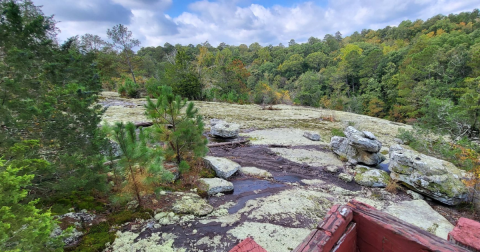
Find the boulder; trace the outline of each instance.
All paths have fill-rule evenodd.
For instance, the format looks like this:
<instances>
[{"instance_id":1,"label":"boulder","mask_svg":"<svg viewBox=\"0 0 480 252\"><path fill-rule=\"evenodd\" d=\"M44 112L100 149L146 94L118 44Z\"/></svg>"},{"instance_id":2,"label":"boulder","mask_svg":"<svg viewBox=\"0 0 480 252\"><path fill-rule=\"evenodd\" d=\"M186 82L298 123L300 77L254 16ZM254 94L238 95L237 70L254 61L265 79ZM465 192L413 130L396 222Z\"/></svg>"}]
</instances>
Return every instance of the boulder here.
<instances>
[{"instance_id":1,"label":"boulder","mask_svg":"<svg viewBox=\"0 0 480 252\"><path fill-rule=\"evenodd\" d=\"M225 121L218 119L211 119L210 122L210 126L212 127L216 125L216 124L225 123Z\"/></svg>"},{"instance_id":2,"label":"boulder","mask_svg":"<svg viewBox=\"0 0 480 252\"><path fill-rule=\"evenodd\" d=\"M241 173L245 175L250 176L264 178L271 178L273 177L271 173L267 171L253 167L241 167L240 170Z\"/></svg>"},{"instance_id":3,"label":"boulder","mask_svg":"<svg viewBox=\"0 0 480 252\"><path fill-rule=\"evenodd\" d=\"M230 177L239 170L241 166L237 163L225 158L215 157L211 156L207 156L203 158L209 166L215 171L217 177L224 178L222 179L227 179Z\"/></svg>"},{"instance_id":4,"label":"boulder","mask_svg":"<svg viewBox=\"0 0 480 252\"><path fill-rule=\"evenodd\" d=\"M346 182L347 182L347 183L352 181L354 177L351 175L347 173L340 173L338 177L342 180Z\"/></svg>"},{"instance_id":5,"label":"boulder","mask_svg":"<svg viewBox=\"0 0 480 252\"><path fill-rule=\"evenodd\" d=\"M203 178L199 179L200 184L199 187L200 189L206 191L208 195L214 195L218 193L229 192L234 190L234 187L232 183L223 179L217 178Z\"/></svg>"},{"instance_id":6,"label":"boulder","mask_svg":"<svg viewBox=\"0 0 480 252\"><path fill-rule=\"evenodd\" d=\"M354 127L350 126L345 129L344 133L347 137L342 137L336 136L332 137L330 145L334 153L347 160L351 163L361 163L366 165L375 166L379 164L385 160L385 157L381 154L379 152L382 146L382 145L371 132L366 131L362 132L357 130Z\"/></svg>"},{"instance_id":7,"label":"boulder","mask_svg":"<svg viewBox=\"0 0 480 252\"><path fill-rule=\"evenodd\" d=\"M455 205L468 200L468 189L461 180L464 178L464 172L459 169L452 163L422 154L412 150L400 149L398 145L391 148L389 168L392 171L390 175L393 179L401 182L411 189L419 193L437 200L448 205Z\"/></svg>"},{"instance_id":8,"label":"boulder","mask_svg":"<svg viewBox=\"0 0 480 252\"><path fill-rule=\"evenodd\" d=\"M240 125L233 123L228 123L223 121L219 121L221 122L216 123L212 126L210 130L210 134L216 137L227 138L234 138L238 137L239 132L240 128Z\"/></svg>"},{"instance_id":9,"label":"boulder","mask_svg":"<svg viewBox=\"0 0 480 252\"><path fill-rule=\"evenodd\" d=\"M303 136L310 140L315 141L320 141L320 139L321 139L319 134L314 132L304 132Z\"/></svg>"},{"instance_id":10,"label":"boulder","mask_svg":"<svg viewBox=\"0 0 480 252\"><path fill-rule=\"evenodd\" d=\"M192 214L196 216L204 216L212 212L213 211L213 207L207 203L207 201L199 196L199 195L191 193L188 193L183 196L173 204L173 208L172 209L175 213L182 214Z\"/></svg>"},{"instance_id":11,"label":"boulder","mask_svg":"<svg viewBox=\"0 0 480 252\"><path fill-rule=\"evenodd\" d=\"M373 169L365 166L357 166L356 169L356 174L354 178L356 183L363 186L370 187L386 187L390 179L388 173L382 170L377 169Z\"/></svg>"},{"instance_id":12,"label":"boulder","mask_svg":"<svg viewBox=\"0 0 480 252\"><path fill-rule=\"evenodd\" d=\"M454 227L450 222L432 208L429 204L422 200L413 200L411 201L406 201L394 204L388 207L383 211L404 221L411 224L421 228L435 235L444 239L447 239L448 234Z\"/></svg>"}]
</instances>

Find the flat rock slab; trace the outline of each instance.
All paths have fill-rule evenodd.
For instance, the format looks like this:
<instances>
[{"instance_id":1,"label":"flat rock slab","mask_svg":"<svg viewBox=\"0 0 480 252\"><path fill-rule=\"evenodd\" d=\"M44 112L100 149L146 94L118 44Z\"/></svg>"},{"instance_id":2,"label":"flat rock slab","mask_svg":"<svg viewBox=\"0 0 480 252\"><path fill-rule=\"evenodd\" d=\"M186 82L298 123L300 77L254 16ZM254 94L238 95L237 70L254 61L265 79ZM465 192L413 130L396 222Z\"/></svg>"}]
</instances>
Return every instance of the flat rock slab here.
<instances>
[{"instance_id":1,"label":"flat rock slab","mask_svg":"<svg viewBox=\"0 0 480 252\"><path fill-rule=\"evenodd\" d=\"M355 170L356 170L355 181L357 184L368 187L386 187L390 179L390 177L387 172L378 169L374 169L364 166L357 166Z\"/></svg>"},{"instance_id":2,"label":"flat rock slab","mask_svg":"<svg viewBox=\"0 0 480 252\"><path fill-rule=\"evenodd\" d=\"M243 133L239 135L250 137L251 144L258 145L269 145L273 144L280 145L290 145L294 146L303 145L314 145L321 144L321 141L312 141L308 139L303 136L304 132L303 130L290 128L273 128L275 129L257 130L247 133Z\"/></svg>"},{"instance_id":3,"label":"flat rock slab","mask_svg":"<svg viewBox=\"0 0 480 252\"><path fill-rule=\"evenodd\" d=\"M321 151L309 149L301 149L279 148L269 148L278 155L289 160L300 164L305 163L311 166L330 166L343 167L343 163L330 151Z\"/></svg>"},{"instance_id":4,"label":"flat rock slab","mask_svg":"<svg viewBox=\"0 0 480 252\"><path fill-rule=\"evenodd\" d=\"M199 188L206 191L208 195L214 195L218 193L229 192L234 190L234 187L232 183L223 179L217 178L202 178L198 180L201 184Z\"/></svg>"},{"instance_id":5,"label":"flat rock slab","mask_svg":"<svg viewBox=\"0 0 480 252\"><path fill-rule=\"evenodd\" d=\"M240 170L241 173L245 175L250 176L261 178L271 178L273 177L271 173L267 171L254 167L241 167Z\"/></svg>"},{"instance_id":6,"label":"flat rock slab","mask_svg":"<svg viewBox=\"0 0 480 252\"><path fill-rule=\"evenodd\" d=\"M227 179L240 169L241 166L237 163L225 158L215 157L211 156L207 156L203 158L209 166L216 172L216 176L225 179Z\"/></svg>"},{"instance_id":7,"label":"flat rock slab","mask_svg":"<svg viewBox=\"0 0 480 252\"><path fill-rule=\"evenodd\" d=\"M414 200L410 201L406 201L395 204L388 207L383 210L383 211L400 219L406 222L419 227L435 235L444 239L447 239L448 233L453 230L454 226L447 220L441 215L430 207L425 201L421 200Z\"/></svg>"}]
</instances>

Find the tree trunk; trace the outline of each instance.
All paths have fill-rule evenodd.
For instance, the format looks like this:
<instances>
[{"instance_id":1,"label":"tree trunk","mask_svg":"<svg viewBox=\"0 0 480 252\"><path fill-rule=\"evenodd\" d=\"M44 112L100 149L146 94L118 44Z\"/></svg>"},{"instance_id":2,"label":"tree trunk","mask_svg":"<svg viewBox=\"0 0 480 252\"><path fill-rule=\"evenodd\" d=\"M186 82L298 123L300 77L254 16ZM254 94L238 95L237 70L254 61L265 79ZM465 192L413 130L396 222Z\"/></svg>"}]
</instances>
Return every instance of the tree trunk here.
<instances>
[{"instance_id":1,"label":"tree trunk","mask_svg":"<svg viewBox=\"0 0 480 252\"><path fill-rule=\"evenodd\" d=\"M130 61L130 58L127 54L126 59L127 57L127 63L129 67L134 83L137 84L136 81L134 73L133 68Z\"/></svg>"}]
</instances>

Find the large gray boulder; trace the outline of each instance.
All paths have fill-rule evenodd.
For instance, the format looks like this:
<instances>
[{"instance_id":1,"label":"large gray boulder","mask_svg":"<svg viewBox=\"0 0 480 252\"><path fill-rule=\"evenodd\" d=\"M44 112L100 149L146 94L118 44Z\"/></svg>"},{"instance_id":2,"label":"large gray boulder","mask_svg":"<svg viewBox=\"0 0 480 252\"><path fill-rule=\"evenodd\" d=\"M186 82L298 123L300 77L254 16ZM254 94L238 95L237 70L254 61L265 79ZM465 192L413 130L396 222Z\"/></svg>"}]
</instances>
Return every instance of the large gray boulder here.
<instances>
[{"instance_id":1,"label":"large gray boulder","mask_svg":"<svg viewBox=\"0 0 480 252\"><path fill-rule=\"evenodd\" d=\"M387 172L378 169L374 169L364 166L357 166L355 170L356 174L354 178L356 183L363 186L370 187L386 187L390 179L390 177Z\"/></svg>"},{"instance_id":2,"label":"large gray boulder","mask_svg":"<svg viewBox=\"0 0 480 252\"><path fill-rule=\"evenodd\" d=\"M237 163L225 158L215 157L211 156L207 156L203 158L206 162L206 164L210 166L215 172L217 177L224 178L222 179L227 179L240 169L241 166Z\"/></svg>"},{"instance_id":3,"label":"large gray boulder","mask_svg":"<svg viewBox=\"0 0 480 252\"><path fill-rule=\"evenodd\" d=\"M401 182L413 190L427 196L449 205L455 205L467 201L468 195L468 189L461 180L465 174L452 163L422 154L412 150L407 150L402 148L397 145L390 148L390 160L389 169L392 171L390 175L392 179L397 180Z\"/></svg>"},{"instance_id":4,"label":"large gray boulder","mask_svg":"<svg viewBox=\"0 0 480 252\"><path fill-rule=\"evenodd\" d=\"M381 142L378 141L372 133L368 132L363 132L356 130L354 127L350 126L343 131L346 137L342 137L336 136L332 137L330 145L334 153L335 153L341 157L354 163L361 163L366 165L375 166L379 164L385 160L385 157L381 154L379 152L382 146Z\"/></svg>"},{"instance_id":5,"label":"large gray boulder","mask_svg":"<svg viewBox=\"0 0 480 252\"><path fill-rule=\"evenodd\" d=\"M233 123L229 123L222 121L217 121L213 123L211 121L211 125L210 134L216 137L227 138L234 138L238 137L239 132L240 128L240 125Z\"/></svg>"},{"instance_id":6,"label":"large gray boulder","mask_svg":"<svg viewBox=\"0 0 480 252\"><path fill-rule=\"evenodd\" d=\"M234 190L234 187L232 183L223 179L217 178L202 178L198 180L200 184L199 187L200 189L206 191L208 195L214 195L218 193L220 193L229 192Z\"/></svg>"}]
</instances>

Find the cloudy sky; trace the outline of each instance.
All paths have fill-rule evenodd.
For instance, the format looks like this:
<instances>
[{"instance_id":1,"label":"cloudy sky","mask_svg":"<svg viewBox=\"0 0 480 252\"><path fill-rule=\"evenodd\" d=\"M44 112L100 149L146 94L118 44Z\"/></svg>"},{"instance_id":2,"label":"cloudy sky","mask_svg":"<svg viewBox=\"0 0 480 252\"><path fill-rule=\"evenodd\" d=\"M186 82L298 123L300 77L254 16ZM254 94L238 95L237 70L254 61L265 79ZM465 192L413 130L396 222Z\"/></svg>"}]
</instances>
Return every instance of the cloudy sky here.
<instances>
[{"instance_id":1,"label":"cloudy sky","mask_svg":"<svg viewBox=\"0 0 480 252\"><path fill-rule=\"evenodd\" d=\"M333 34L339 30L344 36L365 28L374 29L382 28L388 25L396 26L403 20L426 19L437 14L447 14L473 10L480 7L479 0L314 0L310 1L292 0L200 0L41 0L32 0L37 5L42 5L44 13L48 15L54 14L61 32L59 36L60 41L72 36L88 33L99 35L106 39L106 30L120 23L126 25L141 42L143 46L154 46L163 45L167 42L174 44L197 44L209 41L214 47L223 42L233 45L259 43L263 45L287 44L292 38L299 42L304 42L311 36L323 38L325 34Z\"/></svg>"}]
</instances>

